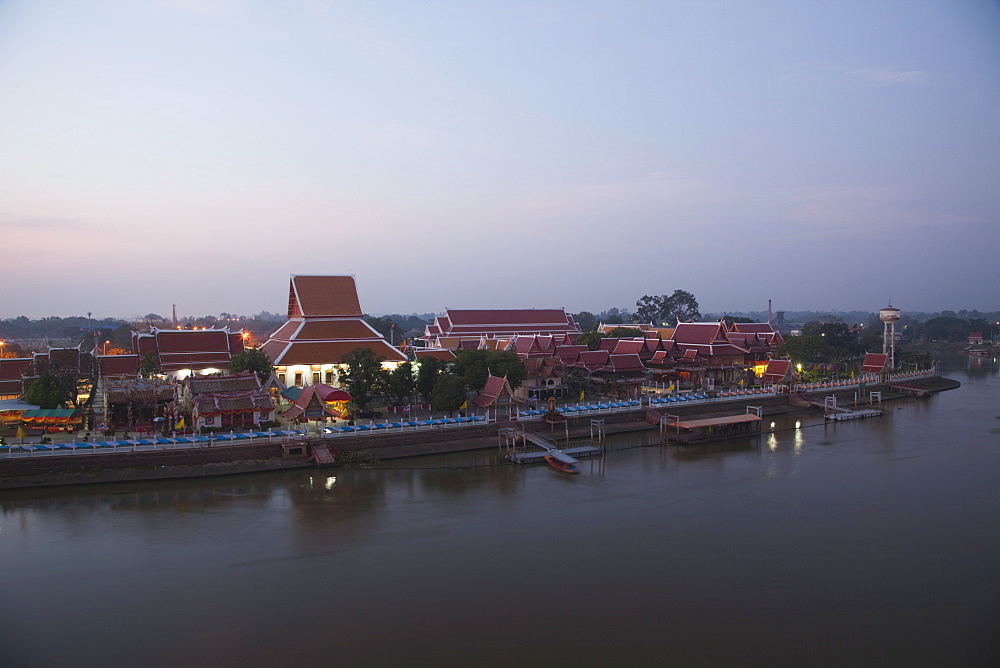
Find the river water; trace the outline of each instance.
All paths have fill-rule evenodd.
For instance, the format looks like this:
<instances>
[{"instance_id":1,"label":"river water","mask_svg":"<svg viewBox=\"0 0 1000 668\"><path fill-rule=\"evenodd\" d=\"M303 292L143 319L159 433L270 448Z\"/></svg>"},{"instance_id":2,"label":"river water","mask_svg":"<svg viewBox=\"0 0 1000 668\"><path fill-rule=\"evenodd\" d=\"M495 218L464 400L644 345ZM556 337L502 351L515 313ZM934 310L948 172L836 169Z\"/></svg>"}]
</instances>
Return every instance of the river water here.
<instances>
[{"instance_id":1,"label":"river water","mask_svg":"<svg viewBox=\"0 0 1000 668\"><path fill-rule=\"evenodd\" d=\"M638 447L644 435L613 439L615 450L600 460L585 461L578 477L558 473L545 466L504 466L493 452L404 460L374 469L301 471L200 480L6 492L0 498L0 658L4 666L351 665L581 665L630 664L729 665L997 665L1000 649L1000 378L994 359L956 359L943 371L963 387L922 399L890 403L885 418L827 425L812 415L776 418L773 434L696 449Z\"/></svg>"}]
</instances>

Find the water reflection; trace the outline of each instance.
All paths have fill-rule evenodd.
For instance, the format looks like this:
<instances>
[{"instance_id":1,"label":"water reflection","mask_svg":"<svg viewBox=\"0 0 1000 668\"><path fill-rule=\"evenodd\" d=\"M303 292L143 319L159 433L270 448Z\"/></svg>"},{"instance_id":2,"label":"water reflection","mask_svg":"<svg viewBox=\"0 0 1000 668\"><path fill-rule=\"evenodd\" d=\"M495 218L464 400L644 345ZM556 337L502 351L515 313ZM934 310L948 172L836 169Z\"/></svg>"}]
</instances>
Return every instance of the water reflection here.
<instances>
[{"instance_id":1,"label":"water reflection","mask_svg":"<svg viewBox=\"0 0 1000 668\"><path fill-rule=\"evenodd\" d=\"M303 470L238 477L0 494L3 602L16 615L0 631L6 665L118 665L141 660L149 665L318 663L463 664L570 664L623 663L848 665L875 652L887 664L993 665L997 622L1000 498L995 471L1000 388L995 371L972 379L960 359L963 389L889 404L885 418L832 424L813 414L773 416L774 428L757 437L688 447L644 446L655 433L611 437L606 457L582 460L580 476L565 476L543 465L509 466L494 451L390 462L370 469Z\"/></svg>"}]
</instances>

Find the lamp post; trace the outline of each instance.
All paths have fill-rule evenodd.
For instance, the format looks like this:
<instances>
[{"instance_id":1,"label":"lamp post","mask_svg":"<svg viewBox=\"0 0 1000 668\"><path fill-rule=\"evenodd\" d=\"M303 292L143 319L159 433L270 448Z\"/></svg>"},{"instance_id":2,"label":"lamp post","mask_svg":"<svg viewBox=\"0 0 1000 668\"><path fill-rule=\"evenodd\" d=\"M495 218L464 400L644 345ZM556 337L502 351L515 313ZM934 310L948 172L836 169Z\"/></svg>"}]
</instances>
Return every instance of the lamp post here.
<instances>
[{"instance_id":1,"label":"lamp post","mask_svg":"<svg viewBox=\"0 0 1000 668\"><path fill-rule=\"evenodd\" d=\"M2 340L0 340L0 359L4 359L4 352L3 348L6 344L6 342Z\"/></svg>"},{"instance_id":2,"label":"lamp post","mask_svg":"<svg viewBox=\"0 0 1000 668\"><path fill-rule=\"evenodd\" d=\"M103 351L102 355L107 355L107 346L110 342L111 341L107 340L104 342Z\"/></svg>"}]
</instances>

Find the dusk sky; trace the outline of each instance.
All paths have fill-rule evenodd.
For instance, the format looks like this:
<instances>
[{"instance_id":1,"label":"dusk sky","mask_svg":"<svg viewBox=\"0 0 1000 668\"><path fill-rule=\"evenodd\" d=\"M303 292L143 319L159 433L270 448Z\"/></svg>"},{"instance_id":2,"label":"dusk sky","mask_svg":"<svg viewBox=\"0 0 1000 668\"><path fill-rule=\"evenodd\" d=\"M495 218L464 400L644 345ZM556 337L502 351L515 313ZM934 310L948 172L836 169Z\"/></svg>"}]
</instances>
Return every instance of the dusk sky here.
<instances>
[{"instance_id":1,"label":"dusk sky","mask_svg":"<svg viewBox=\"0 0 1000 668\"><path fill-rule=\"evenodd\" d=\"M1000 310L1000 3L983 1L591 2L380 2L193 0L0 1L0 317L86 314L128 317L148 313L196 315L284 310L290 274L354 274L366 312L438 312L450 308L564 307L571 311L629 307L642 295L692 291L705 312L776 310L876 310L890 301L904 311Z\"/></svg>"}]
</instances>

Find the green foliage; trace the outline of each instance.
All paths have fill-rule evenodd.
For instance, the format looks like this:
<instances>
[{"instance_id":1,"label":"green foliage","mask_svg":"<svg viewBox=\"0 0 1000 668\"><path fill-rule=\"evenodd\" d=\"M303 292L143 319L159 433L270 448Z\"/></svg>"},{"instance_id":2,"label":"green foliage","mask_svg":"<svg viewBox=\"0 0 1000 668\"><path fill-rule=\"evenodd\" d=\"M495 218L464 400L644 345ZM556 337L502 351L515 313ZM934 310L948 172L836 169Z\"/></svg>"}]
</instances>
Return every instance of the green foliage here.
<instances>
[{"instance_id":1,"label":"green foliage","mask_svg":"<svg viewBox=\"0 0 1000 668\"><path fill-rule=\"evenodd\" d=\"M347 371L341 371L341 380L346 383L349 392L356 408L365 409L374 397L383 393L388 382L388 372L381 368L382 358L378 358L371 349L364 347L359 347L344 355L341 361L348 365Z\"/></svg>"},{"instance_id":2,"label":"green foliage","mask_svg":"<svg viewBox=\"0 0 1000 668\"><path fill-rule=\"evenodd\" d=\"M682 290L676 290L670 295L652 296L646 295L636 302L637 311L634 319L641 322L666 323L672 325L678 322L682 322L701 319L699 304L692 293Z\"/></svg>"},{"instance_id":3,"label":"green foliage","mask_svg":"<svg viewBox=\"0 0 1000 668\"><path fill-rule=\"evenodd\" d=\"M592 330L583 332L576 340L576 345L586 345L591 350L596 350L598 347L601 339L603 335L596 331Z\"/></svg>"},{"instance_id":4,"label":"green foliage","mask_svg":"<svg viewBox=\"0 0 1000 668\"><path fill-rule=\"evenodd\" d=\"M574 320L583 332L595 330L598 324L597 317L592 313L587 311L583 311L572 315Z\"/></svg>"},{"instance_id":5,"label":"green foliage","mask_svg":"<svg viewBox=\"0 0 1000 668\"><path fill-rule=\"evenodd\" d=\"M424 397L429 400L431 393L440 374L445 372L448 363L436 358L430 357L425 357L420 361L416 385L417 391Z\"/></svg>"},{"instance_id":6,"label":"green foliage","mask_svg":"<svg viewBox=\"0 0 1000 668\"><path fill-rule=\"evenodd\" d=\"M447 373L439 375L431 392L430 401L435 410L447 411L450 415L461 407L466 400L466 385L462 377Z\"/></svg>"},{"instance_id":7,"label":"green foliage","mask_svg":"<svg viewBox=\"0 0 1000 668\"><path fill-rule=\"evenodd\" d=\"M24 402L38 406L42 409L62 408L73 399L71 389L60 376L52 372L45 372L34 381L25 393Z\"/></svg>"},{"instance_id":8,"label":"green foliage","mask_svg":"<svg viewBox=\"0 0 1000 668\"><path fill-rule=\"evenodd\" d=\"M378 317L369 316L364 320L372 327L387 341L391 341L395 343L399 342L401 333L398 329L394 320L388 316Z\"/></svg>"},{"instance_id":9,"label":"green foliage","mask_svg":"<svg viewBox=\"0 0 1000 668\"><path fill-rule=\"evenodd\" d=\"M161 372L161 369L157 355L153 351L144 355L139 362L139 372L142 377L149 378Z\"/></svg>"},{"instance_id":10,"label":"green foliage","mask_svg":"<svg viewBox=\"0 0 1000 668\"><path fill-rule=\"evenodd\" d=\"M785 339L779 347L777 357L787 357L797 363L812 363L826 362L832 353L832 349L827 343L824 338L818 334L803 334L799 336L792 336Z\"/></svg>"},{"instance_id":11,"label":"green foliage","mask_svg":"<svg viewBox=\"0 0 1000 668\"><path fill-rule=\"evenodd\" d=\"M823 338L828 346L835 349L845 349L853 353L865 352L860 344L857 336L852 332L847 324L840 322L821 322L815 321L804 324L802 331L804 335L817 335Z\"/></svg>"},{"instance_id":12,"label":"green foliage","mask_svg":"<svg viewBox=\"0 0 1000 668\"><path fill-rule=\"evenodd\" d=\"M488 350L458 351L456 361L453 366L453 373L463 378L468 389L478 391L482 389L489 375L500 376L506 376L511 388L515 390L522 385L527 376L527 370L524 363L516 353L509 351Z\"/></svg>"},{"instance_id":13,"label":"green foliage","mask_svg":"<svg viewBox=\"0 0 1000 668\"><path fill-rule=\"evenodd\" d=\"M404 400L412 395L416 385L412 364L407 361L388 373L385 391L390 400L397 404L401 404Z\"/></svg>"},{"instance_id":14,"label":"green foliage","mask_svg":"<svg viewBox=\"0 0 1000 668\"><path fill-rule=\"evenodd\" d=\"M251 348L232 357L229 364L228 369L230 373L238 373L246 371L254 371L262 384L268 380L274 369L272 362L265 352L259 348Z\"/></svg>"}]
</instances>

